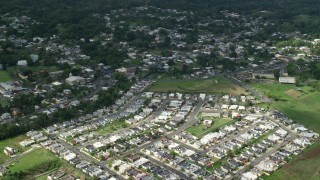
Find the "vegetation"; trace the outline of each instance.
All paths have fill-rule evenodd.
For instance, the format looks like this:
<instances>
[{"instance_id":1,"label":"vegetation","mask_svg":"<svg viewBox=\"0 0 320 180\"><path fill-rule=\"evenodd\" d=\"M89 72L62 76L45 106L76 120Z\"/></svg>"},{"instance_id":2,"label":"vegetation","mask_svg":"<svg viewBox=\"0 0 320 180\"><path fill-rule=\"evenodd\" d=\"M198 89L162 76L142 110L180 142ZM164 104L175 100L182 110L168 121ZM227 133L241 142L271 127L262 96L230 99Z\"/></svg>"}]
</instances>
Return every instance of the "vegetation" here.
<instances>
[{"instance_id":1,"label":"vegetation","mask_svg":"<svg viewBox=\"0 0 320 180\"><path fill-rule=\"evenodd\" d=\"M40 148L42 149L38 149L34 150L26 155L13 162L11 166L9 166L9 173L3 178L5 179L16 178L24 179L33 178L33 176L61 166L62 163L57 156L47 150Z\"/></svg>"},{"instance_id":2,"label":"vegetation","mask_svg":"<svg viewBox=\"0 0 320 180\"><path fill-rule=\"evenodd\" d=\"M226 94L239 95L244 94L246 93L244 89L221 77L216 77L212 78L206 79L193 80L181 80L183 79L175 80L165 80L167 79L157 81L149 90L149 91L160 92L172 92L193 93L200 93L221 94Z\"/></svg>"},{"instance_id":3,"label":"vegetation","mask_svg":"<svg viewBox=\"0 0 320 180\"><path fill-rule=\"evenodd\" d=\"M129 126L124 120L116 120L112 122L113 123L108 124L103 127L102 127L97 130L100 135L106 135L111 133L119 129L125 128Z\"/></svg>"},{"instance_id":4,"label":"vegetation","mask_svg":"<svg viewBox=\"0 0 320 180\"><path fill-rule=\"evenodd\" d=\"M0 71L0 82L2 82L11 81L12 79L10 75L7 71Z\"/></svg>"},{"instance_id":5,"label":"vegetation","mask_svg":"<svg viewBox=\"0 0 320 180\"><path fill-rule=\"evenodd\" d=\"M72 166L67 162L63 160L61 160L55 155L49 151L41 148L42 149L37 149L28 154L13 162L11 166L9 166L9 173L3 178L6 179L10 179L14 178L23 179L34 179L36 175L47 172L52 172L52 170L61 170L65 172L81 179L86 179L87 177L86 175ZM37 177L37 179L46 179L47 175L49 174L45 174L42 176Z\"/></svg>"}]
</instances>

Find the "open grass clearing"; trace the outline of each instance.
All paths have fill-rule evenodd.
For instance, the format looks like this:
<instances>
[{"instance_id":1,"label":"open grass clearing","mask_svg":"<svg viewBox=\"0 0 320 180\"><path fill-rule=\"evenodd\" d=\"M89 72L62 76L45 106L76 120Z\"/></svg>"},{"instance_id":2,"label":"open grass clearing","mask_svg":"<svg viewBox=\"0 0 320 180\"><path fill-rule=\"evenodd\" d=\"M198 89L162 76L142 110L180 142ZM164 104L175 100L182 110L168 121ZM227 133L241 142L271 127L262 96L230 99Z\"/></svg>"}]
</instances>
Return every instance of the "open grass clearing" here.
<instances>
[{"instance_id":1,"label":"open grass clearing","mask_svg":"<svg viewBox=\"0 0 320 180\"><path fill-rule=\"evenodd\" d=\"M303 93L301 93L301 92L294 89L291 89L285 92L285 93L291 97L295 98L299 97L303 95Z\"/></svg>"},{"instance_id":2,"label":"open grass clearing","mask_svg":"<svg viewBox=\"0 0 320 180\"><path fill-rule=\"evenodd\" d=\"M158 92L170 92L193 93L199 93L220 94L228 94L237 95L246 94L246 90L241 87L237 85L222 77L212 77L214 78L202 79L191 79L183 80L181 79L177 80L173 80L161 79L154 84L149 90L149 91Z\"/></svg>"},{"instance_id":3,"label":"open grass clearing","mask_svg":"<svg viewBox=\"0 0 320 180\"><path fill-rule=\"evenodd\" d=\"M217 130L223 126L232 124L236 122L237 121L229 118L217 118L216 120L215 118L213 125L208 128L202 123L197 126L194 126L187 129L186 131L195 136L199 138L201 138L206 135Z\"/></svg>"},{"instance_id":4,"label":"open grass clearing","mask_svg":"<svg viewBox=\"0 0 320 180\"><path fill-rule=\"evenodd\" d=\"M74 167L66 161L59 159L58 156L47 150L42 148L38 148L40 149L36 149L22 157L14 161L9 167L10 172L14 173L17 172L23 172L24 174L24 179L35 179L42 180L47 179L47 177L50 173L55 172L51 170L61 170L69 174L82 180L89 178L83 173ZM43 173L44 174L40 176L36 178L35 178L37 175L42 174Z\"/></svg>"},{"instance_id":5,"label":"open grass clearing","mask_svg":"<svg viewBox=\"0 0 320 180\"><path fill-rule=\"evenodd\" d=\"M20 172L18 171L27 172L36 170L40 170L41 168L45 168L45 166L48 166L49 169L54 163L58 163L56 164L60 165L62 164L60 160L56 155L49 151L41 148L39 149L35 149L35 150L20 158L13 162L11 166L9 166L9 170L12 172Z\"/></svg>"},{"instance_id":6,"label":"open grass clearing","mask_svg":"<svg viewBox=\"0 0 320 180\"><path fill-rule=\"evenodd\" d=\"M12 79L10 75L7 71L4 71L0 70L0 82L2 82L11 81Z\"/></svg>"},{"instance_id":7,"label":"open grass clearing","mask_svg":"<svg viewBox=\"0 0 320 180\"><path fill-rule=\"evenodd\" d=\"M116 120L111 123L107 124L104 126L99 128L97 131L100 135L106 135L123 128L125 128L129 126L129 124L122 120Z\"/></svg>"}]
</instances>

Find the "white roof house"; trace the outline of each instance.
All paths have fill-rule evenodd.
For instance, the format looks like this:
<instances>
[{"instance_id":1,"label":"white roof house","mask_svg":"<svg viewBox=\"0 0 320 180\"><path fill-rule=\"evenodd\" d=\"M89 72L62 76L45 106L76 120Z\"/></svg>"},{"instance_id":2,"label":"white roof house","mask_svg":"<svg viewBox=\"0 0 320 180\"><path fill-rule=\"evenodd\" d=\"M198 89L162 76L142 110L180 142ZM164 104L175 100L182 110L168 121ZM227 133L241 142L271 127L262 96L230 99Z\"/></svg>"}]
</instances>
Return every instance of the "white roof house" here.
<instances>
[{"instance_id":1,"label":"white roof house","mask_svg":"<svg viewBox=\"0 0 320 180\"><path fill-rule=\"evenodd\" d=\"M272 172L276 170L277 168L277 164L270 160L266 160L261 162L257 165L257 169L258 169L262 171Z\"/></svg>"},{"instance_id":2,"label":"white roof house","mask_svg":"<svg viewBox=\"0 0 320 180\"><path fill-rule=\"evenodd\" d=\"M105 145L100 142L95 142L93 145L93 147L97 149L103 147Z\"/></svg>"},{"instance_id":3,"label":"white roof house","mask_svg":"<svg viewBox=\"0 0 320 180\"><path fill-rule=\"evenodd\" d=\"M65 160L69 161L75 158L76 156L76 154L74 153L70 153L65 156L64 157Z\"/></svg>"},{"instance_id":4,"label":"white roof house","mask_svg":"<svg viewBox=\"0 0 320 180\"><path fill-rule=\"evenodd\" d=\"M258 176L254 174L251 172L247 172L243 174L242 175L241 180L254 180L258 179Z\"/></svg>"},{"instance_id":5,"label":"white roof house","mask_svg":"<svg viewBox=\"0 0 320 180\"><path fill-rule=\"evenodd\" d=\"M200 94L199 97L200 99L204 100L206 96L206 94Z\"/></svg>"},{"instance_id":6,"label":"white roof house","mask_svg":"<svg viewBox=\"0 0 320 180\"><path fill-rule=\"evenodd\" d=\"M27 60L20 60L17 62L17 66L28 66Z\"/></svg>"}]
</instances>

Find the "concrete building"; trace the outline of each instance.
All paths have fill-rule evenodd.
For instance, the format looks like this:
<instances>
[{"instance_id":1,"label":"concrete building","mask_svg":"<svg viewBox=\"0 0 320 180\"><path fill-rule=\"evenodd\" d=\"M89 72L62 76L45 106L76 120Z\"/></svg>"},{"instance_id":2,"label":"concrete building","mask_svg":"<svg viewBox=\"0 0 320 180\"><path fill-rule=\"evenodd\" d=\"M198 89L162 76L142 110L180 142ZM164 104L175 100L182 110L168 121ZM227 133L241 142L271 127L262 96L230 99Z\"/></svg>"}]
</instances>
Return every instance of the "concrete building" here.
<instances>
[{"instance_id":1,"label":"concrete building","mask_svg":"<svg viewBox=\"0 0 320 180\"><path fill-rule=\"evenodd\" d=\"M279 81L280 83L291 84L295 84L296 82L296 81L295 77L279 77Z\"/></svg>"},{"instance_id":2,"label":"concrete building","mask_svg":"<svg viewBox=\"0 0 320 180\"><path fill-rule=\"evenodd\" d=\"M81 77L77 76L71 76L66 79L66 83L70 84L71 85L79 84L85 81L85 79Z\"/></svg>"}]
</instances>

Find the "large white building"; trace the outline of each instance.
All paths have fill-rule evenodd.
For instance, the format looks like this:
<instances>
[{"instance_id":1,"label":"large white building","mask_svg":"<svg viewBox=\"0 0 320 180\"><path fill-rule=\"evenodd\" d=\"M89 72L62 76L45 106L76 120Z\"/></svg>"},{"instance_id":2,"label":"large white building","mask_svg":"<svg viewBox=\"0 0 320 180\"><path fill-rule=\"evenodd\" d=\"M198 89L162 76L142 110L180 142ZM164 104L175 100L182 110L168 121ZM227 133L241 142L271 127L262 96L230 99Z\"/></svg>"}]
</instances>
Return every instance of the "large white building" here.
<instances>
[{"instance_id":1,"label":"large white building","mask_svg":"<svg viewBox=\"0 0 320 180\"><path fill-rule=\"evenodd\" d=\"M80 83L85 81L85 79L81 77L77 76L71 76L66 79L66 83L67 83L71 85L79 84Z\"/></svg>"},{"instance_id":2,"label":"large white building","mask_svg":"<svg viewBox=\"0 0 320 180\"><path fill-rule=\"evenodd\" d=\"M296 81L295 77L279 77L279 82L282 83L291 84L295 84L296 82Z\"/></svg>"}]
</instances>

